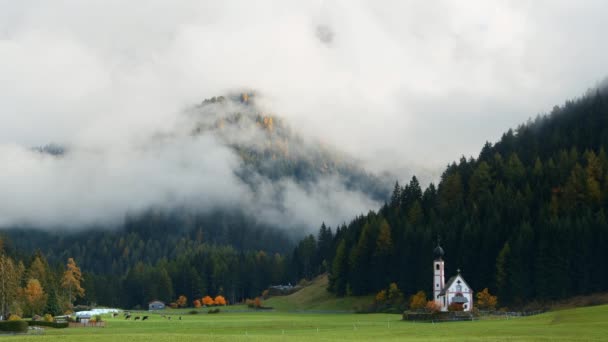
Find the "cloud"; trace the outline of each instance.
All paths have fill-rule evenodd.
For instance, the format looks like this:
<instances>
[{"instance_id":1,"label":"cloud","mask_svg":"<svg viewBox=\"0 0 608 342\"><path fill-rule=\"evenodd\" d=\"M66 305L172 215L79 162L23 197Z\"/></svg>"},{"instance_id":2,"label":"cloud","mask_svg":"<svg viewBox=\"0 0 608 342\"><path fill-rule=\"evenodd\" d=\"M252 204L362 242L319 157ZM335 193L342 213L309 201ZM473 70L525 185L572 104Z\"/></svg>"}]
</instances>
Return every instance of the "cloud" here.
<instances>
[{"instance_id":1,"label":"cloud","mask_svg":"<svg viewBox=\"0 0 608 342\"><path fill-rule=\"evenodd\" d=\"M447 1L421 3L398 1L330 1L310 2L288 1L140 1L0 1L0 158L7 167L0 174L2 223L29 221L40 224L60 224L69 215L77 225L110 219L117 220L127 211L171 203L198 202L201 209L254 196L232 175L239 159L212 135L193 139L178 134L176 139L154 147L143 142L160 133L174 132L184 110L206 98L246 87L263 93L265 110L284 116L295 130L308 139L316 139L358 158L369 170L398 172L402 182L414 171L435 170L462 155L476 155L485 140L495 141L504 130L583 92L606 75L608 52L602 39L608 25L604 18L608 5L603 1L588 1L581 4L568 1L473 1L465 4ZM292 213L294 221L306 221L300 213L341 213L333 218L357 214L374 204L356 196L351 207L334 208L310 191L285 184L285 203L308 202ZM55 142L71 147L70 154L58 159L31 152L28 147ZM332 189L337 203L346 192L319 183L317 190Z\"/></svg>"}]
</instances>

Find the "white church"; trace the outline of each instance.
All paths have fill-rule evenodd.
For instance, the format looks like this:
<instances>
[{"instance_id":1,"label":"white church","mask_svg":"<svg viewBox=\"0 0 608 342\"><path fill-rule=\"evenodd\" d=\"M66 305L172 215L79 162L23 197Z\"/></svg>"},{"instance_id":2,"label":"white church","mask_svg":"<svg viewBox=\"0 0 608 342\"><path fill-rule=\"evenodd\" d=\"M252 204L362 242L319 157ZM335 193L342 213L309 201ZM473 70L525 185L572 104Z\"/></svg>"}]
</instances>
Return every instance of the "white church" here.
<instances>
[{"instance_id":1,"label":"white church","mask_svg":"<svg viewBox=\"0 0 608 342\"><path fill-rule=\"evenodd\" d=\"M448 279L447 284L445 281L445 271L443 258L444 254L443 248L438 244L434 251L434 273L433 288L434 300L439 306L443 312L447 311L450 304L455 303L462 306L464 311L470 311L473 306L473 291L461 275L459 269L456 275Z\"/></svg>"}]
</instances>

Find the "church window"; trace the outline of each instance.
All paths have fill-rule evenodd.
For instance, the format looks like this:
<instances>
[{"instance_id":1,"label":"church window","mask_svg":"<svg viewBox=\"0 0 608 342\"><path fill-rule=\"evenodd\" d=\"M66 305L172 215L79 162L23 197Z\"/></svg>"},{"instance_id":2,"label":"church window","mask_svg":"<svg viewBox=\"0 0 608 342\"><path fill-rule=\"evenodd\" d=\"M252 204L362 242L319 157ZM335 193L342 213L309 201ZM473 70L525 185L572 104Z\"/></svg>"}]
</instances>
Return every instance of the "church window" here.
<instances>
[{"instance_id":1,"label":"church window","mask_svg":"<svg viewBox=\"0 0 608 342\"><path fill-rule=\"evenodd\" d=\"M439 264L436 264L436 270L439 270L440 268Z\"/></svg>"}]
</instances>

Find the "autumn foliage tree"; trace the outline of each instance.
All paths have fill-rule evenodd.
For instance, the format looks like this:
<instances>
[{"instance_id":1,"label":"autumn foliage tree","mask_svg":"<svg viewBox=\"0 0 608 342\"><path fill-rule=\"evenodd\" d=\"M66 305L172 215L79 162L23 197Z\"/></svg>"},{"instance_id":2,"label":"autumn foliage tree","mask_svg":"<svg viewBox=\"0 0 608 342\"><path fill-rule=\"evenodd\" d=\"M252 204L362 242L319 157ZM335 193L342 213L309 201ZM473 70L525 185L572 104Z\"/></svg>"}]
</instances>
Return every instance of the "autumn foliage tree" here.
<instances>
[{"instance_id":1,"label":"autumn foliage tree","mask_svg":"<svg viewBox=\"0 0 608 342\"><path fill-rule=\"evenodd\" d=\"M476 302L477 307L482 310L493 310L496 308L497 302L497 297L490 294L488 288L484 288L484 289L476 294L477 301Z\"/></svg>"},{"instance_id":2,"label":"autumn foliage tree","mask_svg":"<svg viewBox=\"0 0 608 342\"><path fill-rule=\"evenodd\" d=\"M30 278L28 281L26 286L21 290L25 304L25 314L28 315L41 314L46 304L47 296L44 291L40 283L37 279Z\"/></svg>"},{"instance_id":3,"label":"autumn foliage tree","mask_svg":"<svg viewBox=\"0 0 608 342\"><path fill-rule=\"evenodd\" d=\"M187 297L183 295L180 295L176 301L176 304L180 307L186 307L187 305Z\"/></svg>"},{"instance_id":4,"label":"autumn foliage tree","mask_svg":"<svg viewBox=\"0 0 608 342\"><path fill-rule=\"evenodd\" d=\"M214 300L214 304L216 305L220 305L224 306L226 305L226 301L224 297L220 295L218 295Z\"/></svg>"},{"instance_id":5,"label":"autumn foliage tree","mask_svg":"<svg viewBox=\"0 0 608 342\"><path fill-rule=\"evenodd\" d=\"M409 302L409 306L411 310L418 310L423 309L426 307L427 303L427 299L426 295L424 291L418 291L416 294L411 296Z\"/></svg>"},{"instance_id":6,"label":"autumn foliage tree","mask_svg":"<svg viewBox=\"0 0 608 342\"><path fill-rule=\"evenodd\" d=\"M196 308L200 308L201 306L201 301L197 299L193 301L193 306Z\"/></svg>"},{"instance_id":7,"label":"autumn foliage tree","mask_svg":"<svg viewBox=\"0 0 608 342\"><path fill-rule=\"evenodd\" d=\"M376 294L375 298L375 302L379 304L383 304L386 302L387 298L387 291L384 289L383 289Z\"/></svg>"},{"instance_id":8,"label":"autumn foliage tree","mask_svg":"<svg viewBox=\"0 0 608 342\"><path fill-rule=\"evenodd\" d=\"M18 291L20 275L17 267L11 258L5 255L0 252L0 315L6 316L10 310L10 305Z\"/></svg>"},{"instance_id":9,"label":"autumn foliage tree","mask_svg":"<svg viewBox=\"0 0 608 342\"><path fill-rule=\"evenodd\" d=\"M70 306L77 297L84 298L85 291L81 284L83 280L82 274L80 268L76 264L73 258L69 258L62 280L61 285L64 290L67 291Z\"/></svg>"},{"instance_id":10,"label":"autumn foliage tree","mask_svg":"<svg viewBox=\"0 0 608 342\"><path fill-rule=\"evenodd\" d=\"M214 305L214 300L210 296L206 296L202 298L202 304L206 306L210 306Z\"/></svg>"}]
</instances>

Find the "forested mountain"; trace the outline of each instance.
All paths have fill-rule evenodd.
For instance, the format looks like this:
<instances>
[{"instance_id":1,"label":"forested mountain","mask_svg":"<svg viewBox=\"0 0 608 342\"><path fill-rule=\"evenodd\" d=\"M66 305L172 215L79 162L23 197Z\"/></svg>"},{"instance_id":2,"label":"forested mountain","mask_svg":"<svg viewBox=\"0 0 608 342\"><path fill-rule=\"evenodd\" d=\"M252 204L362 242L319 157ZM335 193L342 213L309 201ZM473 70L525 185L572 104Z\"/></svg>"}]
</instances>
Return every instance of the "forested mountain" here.
<instances>
[{"instance_id":1,"label":"forested mountain","mask_svg":"<svg viewBox=\"0 0 608 342\"><path fill-rule=\"evenodd\" d=\"M552 112L509 131L495 144L486 143L477 158L463 158L447 166L438 185L431 184L423 190L415 176L404 186L396 184L390 200L378 211L359 217L332 232L326 227L322 227L318 238L311 236L301 242L297 249L311 249L315 251L307 262L312 273L327 269L331 272L329 290L339 295L376 293L394 281L405 294L412 294L419 290L431 292L432 268L432 251L439 237L445 252L447 274L455 274L458 267L474 290L488 287L497 294L501 305L520 306L535 300L548 300L608 290L608 273L604 272L604 263L608 258L608 223L606 217L608 201L608 90L604 88L554 108Z\"/></svg>"},{"instance_id":2,"label":"forested mountain","mask_svg":"<svg viewBox=\"0 0 608 342\"><path fill-rule=\"evenodd\" d=\"M73 257L83 269L87 295L81 302L130 307L144 304L153 299L169 301L179 294L192 298L221 294L231 301L254 297L270 284L285 283L299 279L299 270L291 266L291 252L297 240L315 227L303 226L301 222L275 222L257 217L257 212L236 205L231 207L219 207L212 210L150 208L146 211L129 215L119 227L105 227L101 225L80 229L56 227L51 230L42 230L35 226L19 227L3 227L7 250L18 259L25 260L25 268L29 267L27 260L37 251L50 265L58 265ZM388 183L365 171L352 159L319 143L302 138L278 116L263 113L256 103L253 92L209 99L185 112L177 130L152 137L150 144L172 138L182 130L192 137L211 135L235 152L241 162L234 171L239 179L255 194L260 193L261 201L274 212L281 213L286 182L292 182L306 191L313 191L324 178L369 198L371 202L382 202L390 193ZM71 148L50 144L32 150L58 158L68 156ZM310 221L323 222L321 216Z\"/></svg>"},{"instance_id":3,"label":"forested mountain","mask_svg":"<svg viewBox=\"0 0 608 342\"><path fill-rule=\"evenodd\" d=\"M21 229L5 232L4 250L17 260L23 260L22 274L28 274L37 258L57 270L70 257L74 257L83 269L86 296L78 302L137 308L154 298L169 301L182 294L190 298L221 294L234 301L256 296L270 284L293 282L325 272L330 274L329 290L339 295L376 293L395 281L406 296L422 289L430 293L432 270L432 251L440 236L445 255L447 274L454 274L458 267L475 291L487 287L499 296L500 305L521 306L535 300L549 300L608 290L608 274L600 271L608 257L608 223L605 216L608 203L608 94L604 87L554 109L549 113L505 133L497 144L486 143L477 158L463 158L447 166L438 184L423 189L415 176L406 186L395 184L392 195L378 211L357 217L349 223L332 229L323 224L318 234L308 236L296 244L286 232L260 222L235 207L204 214L181 211L166 212L153 210L126 219L123 227L117 230L100 230L77 233L46 233ZM331 152L321 149L314 153L274 117L262 115L252 106L249 95L231 98L214 98L192 111L196 123L189 133L196 135L211 130L238 152L244 163L238 174L253 189L260 185L259 178L277 181L288 178L305 185L312 184L324 173L335 173L348 186L366 191L373 196L379 182L346 162L336 162ZM254 146L233 131L240 130L263 135L252 140L260 144ZM217 117L219 106L228 106L220 111L229 114ZM55 282L49 289L58 292L61 287ZM31 256L37 248L42 252Z\"/></svg>"}]
</instances>

